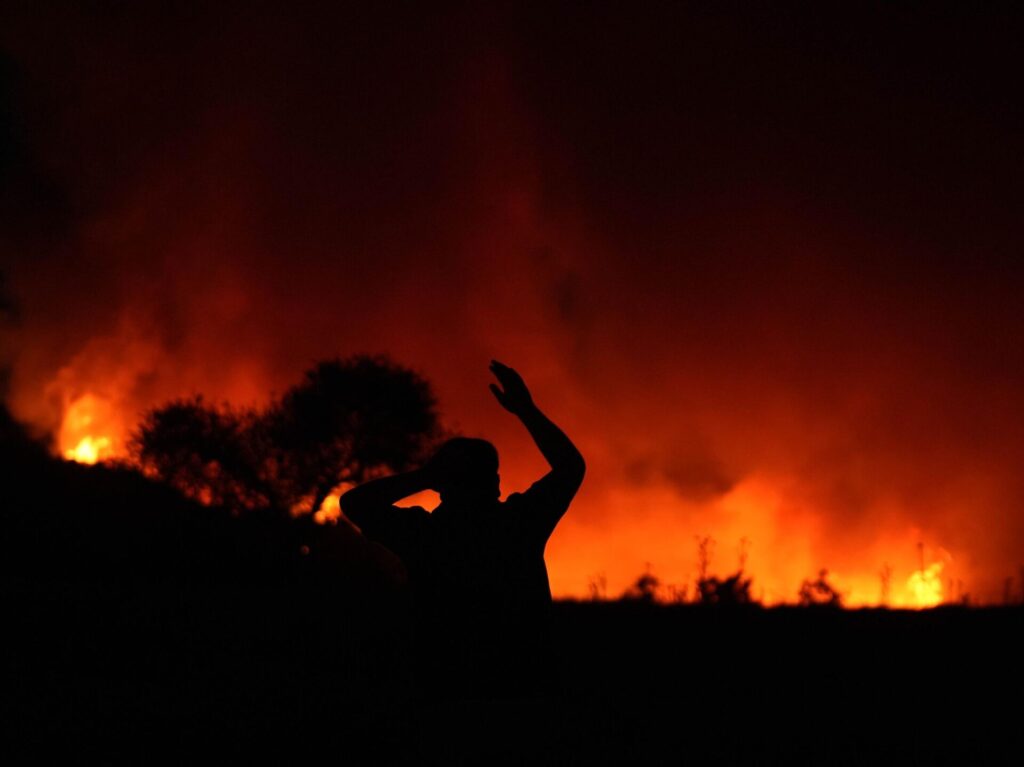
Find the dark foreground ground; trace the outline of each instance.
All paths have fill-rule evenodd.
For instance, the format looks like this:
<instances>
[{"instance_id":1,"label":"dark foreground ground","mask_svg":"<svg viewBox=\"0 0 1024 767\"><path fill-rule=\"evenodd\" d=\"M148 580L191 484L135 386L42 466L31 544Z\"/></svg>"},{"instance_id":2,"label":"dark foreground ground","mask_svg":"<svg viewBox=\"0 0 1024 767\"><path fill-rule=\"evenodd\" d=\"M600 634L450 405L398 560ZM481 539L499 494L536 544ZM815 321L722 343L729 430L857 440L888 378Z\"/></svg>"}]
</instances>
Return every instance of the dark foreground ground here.
<instances>
[{"instance_id":1,"label":"dark foreground ground","mask_svg":"<svg viewBox=\"0 0 1024 767\"><path fill-rule=\"evenodd\" d=\"M560 603L555 606L551 693L531 700L442 700L416 683L410 651L413 642L394 562L346 525L320 526L278 514L232 515L192 503L125 467L87 467L55 460L0 409L0 443L6 475L0 483L0 701L0 767L18 763L63 764L320 764L775 764L1022 765L1024 609L942 609L919 613L806 609L710 609L691 606L661 607L640 603Z\"/></svg>"},{"instance_id":2,"label":"dark foreground ground","mask_svg":"<svg viewBox=\"0 0 1024 767\"><path fill-rule=\"evenodd\" d=\"M38 761L53 747L72 750L78 763L232 760L255 757L288 764L327 758L331 763L712 764L1021 764L1023 612L1020 608L910 612L797 609L716 610L690 606L660 607L638 603L560 603L553 611L558 672L552 694L534 700L439 701L417 687L409 663L407 627L399 598L361 600L318 584L270 586L93 583L5 578L4 712L6 756Z\"/></svg>"}]
</instances>

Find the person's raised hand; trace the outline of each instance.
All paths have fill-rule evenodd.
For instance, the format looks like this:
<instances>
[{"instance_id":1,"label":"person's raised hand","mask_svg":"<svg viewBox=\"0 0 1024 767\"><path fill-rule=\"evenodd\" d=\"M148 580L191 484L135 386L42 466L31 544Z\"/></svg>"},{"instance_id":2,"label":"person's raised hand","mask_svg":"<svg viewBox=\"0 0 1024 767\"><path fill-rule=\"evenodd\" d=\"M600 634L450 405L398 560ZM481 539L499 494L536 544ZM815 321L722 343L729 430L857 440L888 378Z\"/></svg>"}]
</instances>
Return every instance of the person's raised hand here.
<instances>
[{"instance_id":1,"label":"person's raised hand","mask_svg":"<svg viewBox=\"0 0 1024 767\"><path fill-rule=\"evenodd\" d=\"M490 366L490 370L498 380L499 384L492 383L488 386L500 404L511 413L518 415L533 407L532 397L522 378L514 369L492 359Z\"/></svg>"}]
</instances>

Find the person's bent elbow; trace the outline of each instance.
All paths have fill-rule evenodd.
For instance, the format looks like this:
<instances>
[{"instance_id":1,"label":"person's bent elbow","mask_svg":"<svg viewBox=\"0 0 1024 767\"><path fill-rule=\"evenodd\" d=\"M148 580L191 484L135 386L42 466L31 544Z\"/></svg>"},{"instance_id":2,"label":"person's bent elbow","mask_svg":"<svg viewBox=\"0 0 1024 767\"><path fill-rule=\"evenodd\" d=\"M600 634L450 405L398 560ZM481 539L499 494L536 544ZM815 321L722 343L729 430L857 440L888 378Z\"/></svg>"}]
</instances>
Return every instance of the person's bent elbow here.
<instances>
[{"instance_id":1,"label":"person's bent elbow","mask_svg":"<svg viewBox=\"0 0 1024 767\"><path fill-rule=\"evenodd\" d=\"M586 472L586 462L581 453L577 453L574 457L566 462L564 469L567 476L571 477L577 486L581 485Z\"/></svg>"},{"instance_id":2,"label":"person's bent elbow","mask_svg":"<svg viewBox=\"0 0 1024 767\"><path fill-rule=\"evenodd\" d=\"M363 527L366 517L366 507L359 503L358 498L353 499L352 496L353 491L351 490L343 494L339 499L339 505L341 510L345 517L359 527Z\"/></svg>"}]
</instances>

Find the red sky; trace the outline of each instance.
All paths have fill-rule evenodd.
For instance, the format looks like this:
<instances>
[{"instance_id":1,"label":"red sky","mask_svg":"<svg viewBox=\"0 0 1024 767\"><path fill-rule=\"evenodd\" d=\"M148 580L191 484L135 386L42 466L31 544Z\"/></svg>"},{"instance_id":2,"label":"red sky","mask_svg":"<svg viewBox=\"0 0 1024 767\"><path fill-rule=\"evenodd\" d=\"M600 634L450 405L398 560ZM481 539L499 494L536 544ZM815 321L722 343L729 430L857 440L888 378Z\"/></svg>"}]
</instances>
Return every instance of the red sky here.
<instances>
[{"instance_id":1,"label":"red sky","mask_svg":"<svg viewBox=\"0 0 1024 767\"><path fill-rule=\"evenodd\" d=\"M893 599L907 601L921 541L927 564L942 563L943 591L997 602L1024 559L1024 321L1020 312L1024 131L1012 73L1022 68L1020 12L925 4L823 11L810 4L781 11L748 7L566 3L534 9L307 10L248 3L191 11L171 3L83 10L75 4L40 3L0 14L0 267L13 308L1 332L11 408L66 449L87 435L109 438L114 453L141 410L183 393L254 403L288 387L316 358L383 351L433 381L448 423L499 445L506 491L524 487L544 469L521 429L490 397L486 363L494 356L522 370L542 407L578 441L590 465L584 489L548 547L555 593L585 594L589 579L602 572L613 596L649 565L667 583L694 588L697 534L716 538L712 572L735 571L739 541L746 537L755 595L792 600L801 581L826 566L853 603L877 602L883 564L893 566Z\"/></svg>"}]
</instances>

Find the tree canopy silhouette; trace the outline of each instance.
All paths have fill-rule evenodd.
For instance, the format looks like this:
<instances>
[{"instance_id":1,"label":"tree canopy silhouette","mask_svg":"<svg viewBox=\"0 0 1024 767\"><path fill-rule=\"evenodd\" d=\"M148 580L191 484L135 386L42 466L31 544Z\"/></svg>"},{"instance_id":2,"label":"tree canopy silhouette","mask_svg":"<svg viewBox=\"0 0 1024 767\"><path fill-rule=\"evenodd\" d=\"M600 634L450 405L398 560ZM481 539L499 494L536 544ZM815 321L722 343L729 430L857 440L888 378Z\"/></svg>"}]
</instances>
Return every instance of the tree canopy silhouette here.
<instances>
[{"instance_id":1,"label":"tree canopy silhouette","mask_svg":"<svg viewBox=\"0 0 1024 767\"><path fill-rule=\"evenodd\" d=\"M404 471L424 458L442 435L435 398L429 383L417 374L379 355L322 361L306 372L302 381L262 409L244 409L208 403L201 397L173 401L147 412L129 444L133 457L146 473L166 481L190 497L237 512L265 508L284 512L317 510L333 489L343 483L358 483L385 471Z\"/></svg>"}]
</instances>

